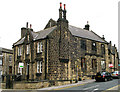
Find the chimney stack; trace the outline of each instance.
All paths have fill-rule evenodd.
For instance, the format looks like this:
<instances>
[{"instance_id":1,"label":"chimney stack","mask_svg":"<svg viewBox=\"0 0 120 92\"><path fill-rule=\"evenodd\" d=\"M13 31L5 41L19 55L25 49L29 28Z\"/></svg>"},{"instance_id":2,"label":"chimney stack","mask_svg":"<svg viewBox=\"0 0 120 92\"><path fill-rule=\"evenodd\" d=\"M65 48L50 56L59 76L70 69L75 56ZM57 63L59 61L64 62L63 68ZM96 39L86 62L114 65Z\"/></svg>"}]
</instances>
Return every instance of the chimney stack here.
<instances>
[{"instance_id":1,"label":"chimney stack","mask_svg":"<svg viewBox=\"0 0 120 92\"><path fill-rule=\"evenodd\" d=\"M105 39L104 34L102 38L104 41Z\"/></svg>"}]
</instances>

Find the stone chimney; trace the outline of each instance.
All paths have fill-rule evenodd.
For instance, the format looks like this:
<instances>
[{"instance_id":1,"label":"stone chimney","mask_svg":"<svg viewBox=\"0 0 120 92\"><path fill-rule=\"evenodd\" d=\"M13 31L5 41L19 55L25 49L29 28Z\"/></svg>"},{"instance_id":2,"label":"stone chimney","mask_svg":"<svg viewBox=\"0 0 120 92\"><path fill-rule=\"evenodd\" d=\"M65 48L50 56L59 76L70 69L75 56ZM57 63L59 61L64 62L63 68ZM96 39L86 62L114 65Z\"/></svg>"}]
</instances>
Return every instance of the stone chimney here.
<instances>
[{"instance_id":1,"label":"stone chimney","mask_svg":"<svg viewBox=\"0 0 120 92\"><path fill-rule=\"evenodd\" d=\"M27 31L33 31L32 26L30 23L30 28L28 28L28 21L26 24L26 27L22 27L21 30L21 38L22 38L26 35Z\"/></svg>"},{"instance_id":2,"label":"stone chimney","mask_svg":"<svg viewBox=\"0 0 120 92\"><path fill-rule=\"evenodd\" d=\"M61 25L61 24L65 26L63 27L68 27L68 20L66 18L66 11L67 13L66 9L66 5L64 3L64 10L62 10L62 3L60 2L59 17L57 21L57 25Z\"/></svg>"}]
</instances>

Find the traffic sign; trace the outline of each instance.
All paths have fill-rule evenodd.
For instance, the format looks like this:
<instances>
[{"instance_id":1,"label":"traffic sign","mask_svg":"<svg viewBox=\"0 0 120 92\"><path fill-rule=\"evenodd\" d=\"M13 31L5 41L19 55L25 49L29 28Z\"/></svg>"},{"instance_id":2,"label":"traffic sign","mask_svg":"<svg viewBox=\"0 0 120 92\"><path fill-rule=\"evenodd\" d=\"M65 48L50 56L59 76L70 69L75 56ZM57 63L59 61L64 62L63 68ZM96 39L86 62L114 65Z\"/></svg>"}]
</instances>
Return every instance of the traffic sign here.
<instances>
[{"instance_id":1,"label":"traffic sign","mask_svg":"<svg viewBox=\"0 0 120 92\"><path fill-rule=\"evenodd\" d=\"M109 64L109 67L113 67L113 64Z\"/></svg>"}]
</instances>

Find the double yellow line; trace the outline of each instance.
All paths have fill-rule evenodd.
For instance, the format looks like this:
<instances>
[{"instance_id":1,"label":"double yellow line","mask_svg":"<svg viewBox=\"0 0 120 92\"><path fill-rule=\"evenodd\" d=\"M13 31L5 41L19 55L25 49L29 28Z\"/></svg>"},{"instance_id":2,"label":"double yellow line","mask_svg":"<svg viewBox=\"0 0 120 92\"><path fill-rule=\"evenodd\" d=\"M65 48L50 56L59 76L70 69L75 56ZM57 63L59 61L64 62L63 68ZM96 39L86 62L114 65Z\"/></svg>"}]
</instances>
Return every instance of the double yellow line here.
<instances>
[{"instance_id":1,"label":"double yellow line","mask_svg":"<svg viewBox=\"0 0 120 92\"><path fill-rule=\"evenodd\" d=\"M120 85L116 85L118 86L115 86L104 91L101 92L108 92L109 90L113 90L113 89L118 87L118 91L120 86Z\"/></svg>"}]
</instances>

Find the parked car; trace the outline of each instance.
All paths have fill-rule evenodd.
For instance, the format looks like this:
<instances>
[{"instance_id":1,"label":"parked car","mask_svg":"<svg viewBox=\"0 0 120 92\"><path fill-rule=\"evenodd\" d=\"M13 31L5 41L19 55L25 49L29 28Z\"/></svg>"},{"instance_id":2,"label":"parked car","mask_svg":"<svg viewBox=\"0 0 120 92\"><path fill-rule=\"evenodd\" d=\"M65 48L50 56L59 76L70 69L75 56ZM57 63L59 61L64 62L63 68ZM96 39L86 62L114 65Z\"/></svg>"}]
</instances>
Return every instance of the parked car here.
<instances>
[{"instance_id":1,"label":"parked car","mask_svg":"<svg viewBox=\"0 0 120 92\"><path fill-rule=\"evenodd\" d=\"M115 78L120 78L120 71L115 71L111 73L112 77Z\"/></svg>"},{"instance_id":2,"label":"parked car","mask_svg":"<svg viewBox=\"0 0 120 92\"><path fill-rule=\"evenodd\" d=\"M105 82L109 80L112 80L113 79L110 73L108 72L98 72L95 77L95 80L98 81L105 81Z\"/></svg>"}]
</instances>

